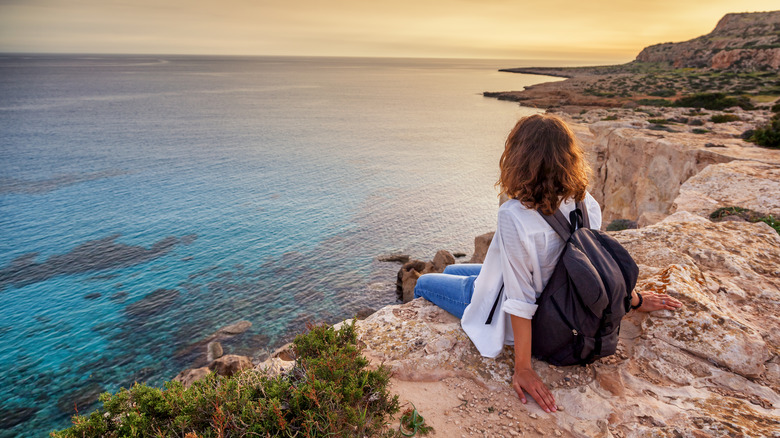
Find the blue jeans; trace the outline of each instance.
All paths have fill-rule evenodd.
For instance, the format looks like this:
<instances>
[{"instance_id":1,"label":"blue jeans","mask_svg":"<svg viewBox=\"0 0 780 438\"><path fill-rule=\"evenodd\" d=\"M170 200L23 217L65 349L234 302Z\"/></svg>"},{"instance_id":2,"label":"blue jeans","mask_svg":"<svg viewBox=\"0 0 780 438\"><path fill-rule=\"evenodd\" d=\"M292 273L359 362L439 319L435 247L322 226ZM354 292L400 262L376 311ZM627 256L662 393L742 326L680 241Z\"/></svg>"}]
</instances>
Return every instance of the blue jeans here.
<instances>
[{"instance_id":1,"label":"blue jeans","mask_svg":"<svg viewBox=\"0 0 780 438\"><path fill-rule=\"evenodd\" d=\"M443 273L432 273L421 276L417 281L414 292L415 298L422 297L430 301L458 318L462 318L463 312L471 300L474 289L474 282L481 269L482 264L454 264L446 267Z\"/></svg>"}]
</instances>

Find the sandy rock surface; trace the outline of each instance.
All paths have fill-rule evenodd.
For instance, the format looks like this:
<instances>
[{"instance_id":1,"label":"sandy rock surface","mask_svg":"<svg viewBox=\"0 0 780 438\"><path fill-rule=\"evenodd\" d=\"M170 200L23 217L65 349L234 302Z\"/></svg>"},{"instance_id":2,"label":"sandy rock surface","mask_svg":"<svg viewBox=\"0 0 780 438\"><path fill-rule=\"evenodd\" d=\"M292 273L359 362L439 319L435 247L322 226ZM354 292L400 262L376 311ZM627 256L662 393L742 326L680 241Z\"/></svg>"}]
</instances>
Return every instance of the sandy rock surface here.
<instances>
[{"instance_id":1,"label":"sandy rock surface","mask_svg":"<svg viewBox=\"0 0 780 438\"><path fill-rule=\"evenodd\" d=\"M751 161L733 161L728 163L708 166L683 184L672 208L673 211L688 211L702 216L706 216L718 208L723 207L737 206L780 217L780 164L774 164Z\"/></svg>"},{"instance_id":2,"label":"sandy rock surface","mask_svg":"<svg viewBox=\"0 0 780 438\"><path fill-rule=\"evenodd\" d=\"M562 411L547 415L532 401L523 406L510 386L514 352L508 347L495 359L482 358L461 329L458 320L422 298L403 305L385 307L357 325L366 355L375 363L383 363L394 372L393 384L404 400L412 403L436 430L436 436L573 436L577 437L712 436L780 436L780 235L763 223L730 222L712 223L688 212L680 212L655 225L614 234L633 254L641 270L637 288L640 292L665 291L685 303L678 312L661 311L650 314L631 313L623 320L618 354L587 366L556 367L535 360L533 366L552 390Z\"/></svg>"}]
</instances>

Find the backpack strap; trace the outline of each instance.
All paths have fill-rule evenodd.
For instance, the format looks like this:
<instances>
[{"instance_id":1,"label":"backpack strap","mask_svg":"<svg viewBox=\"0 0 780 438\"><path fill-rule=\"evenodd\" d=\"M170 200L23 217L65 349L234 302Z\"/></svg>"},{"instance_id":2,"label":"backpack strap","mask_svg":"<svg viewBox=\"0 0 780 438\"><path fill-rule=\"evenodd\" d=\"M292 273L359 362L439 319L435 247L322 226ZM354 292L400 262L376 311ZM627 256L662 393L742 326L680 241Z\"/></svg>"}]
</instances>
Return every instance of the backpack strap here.
<instances>
[{"instance_id":1,"label":"backpack strap","mask_svg":"<svg viewBox=\"0 0 780 438\"><path fill-rule=\"evenodd\" d=\"M582 227L585 228L590 228L590 224L589 217L586 206L585 205L584 198L583 201L580 201L576 203L576 209L577 209L581 210L582 214Z\"/></svg>"},{"instance_id":2,"label":"backpack strap","mask_svg":"<svg viewBox=\"0 0 780 438\"><path fill-rule=\"evenodd\" d=\"M575 204L575 208L570 214L570 220L567 220L560 209L556 210L555 214L551 216L546 215L539 209L537 210L545 220L557 233L564 241L567 241L576 228L590 228L589 216L584 201L580 201Z\"/></svg>"},{"instance_id":3,"label":"backpack strap","mask_svg":"<svg viewBox=\"0 0 780 438\"><path fill-rule=\"evenodd\" d=\"M570 224L560 210L556 210L555 215L545 215L539 208L538 211L543 218L556 232L564 241L568 241L568 240L572 233Z\"/></svg>"}]
</instances>

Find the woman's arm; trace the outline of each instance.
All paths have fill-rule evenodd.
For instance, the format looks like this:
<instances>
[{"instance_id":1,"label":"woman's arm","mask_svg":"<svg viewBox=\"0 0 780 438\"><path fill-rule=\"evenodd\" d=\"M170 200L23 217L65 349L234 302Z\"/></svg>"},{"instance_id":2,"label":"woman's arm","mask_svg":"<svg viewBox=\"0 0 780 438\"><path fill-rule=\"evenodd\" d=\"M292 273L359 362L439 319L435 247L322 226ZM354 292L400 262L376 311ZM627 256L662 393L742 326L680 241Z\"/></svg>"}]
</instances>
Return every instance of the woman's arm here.
<instances>
[{"instance_id":1,"label":"woman's arm","mask_svg":"<svg viewBox=\"0 0 780 438\"><path fill-rule=\"evenodd\" d=\"M523 403L527 402L524 391L528 392L545 412L555 412L557 409L553 395L542 381L531 365L531 342L532 338L531 333L532 327L531 320L519 317L514 315L510 315L514 338L515 362L515 369L512 384L519 397Z\"/></svg>"}]
</instances>

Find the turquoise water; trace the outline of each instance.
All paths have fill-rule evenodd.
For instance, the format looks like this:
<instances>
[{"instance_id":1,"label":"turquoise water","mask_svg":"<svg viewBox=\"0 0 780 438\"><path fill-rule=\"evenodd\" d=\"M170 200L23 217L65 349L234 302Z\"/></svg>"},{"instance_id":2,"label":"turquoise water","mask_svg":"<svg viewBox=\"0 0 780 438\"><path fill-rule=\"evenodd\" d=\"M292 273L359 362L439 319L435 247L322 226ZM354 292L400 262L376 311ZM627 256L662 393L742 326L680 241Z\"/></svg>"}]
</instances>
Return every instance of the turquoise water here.
<instances>
[{"instance_id":1,"label":"turquoise water","mask_svg":"<svg viewBox=\"0 0 780 438\"><path fill-rule=\"evenodd\" d=\"M0 436L44 436L50 429L67 427L75 403L82 414L94 408L94 394L141 382L159 385L187 367L204 364L202 340L223 326L244 319L254 324L247 332L223 341L226 353L252 355L257 361L312 321L337 322L364 308L395 303L395 264L375 261L378 255L400 251L427 260L439 249L471 253L474 236L493 229L497 207L495 180L504 138L517 118L536 111L481 96L481 92L515 89L550 79L495 71L518 63L511 61L302 58L247 58L7 55L0 57L0 374Z\"/></svg>"}]
</instances>

